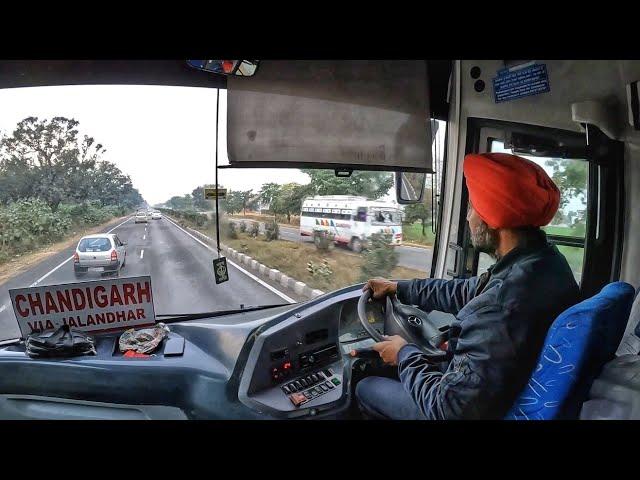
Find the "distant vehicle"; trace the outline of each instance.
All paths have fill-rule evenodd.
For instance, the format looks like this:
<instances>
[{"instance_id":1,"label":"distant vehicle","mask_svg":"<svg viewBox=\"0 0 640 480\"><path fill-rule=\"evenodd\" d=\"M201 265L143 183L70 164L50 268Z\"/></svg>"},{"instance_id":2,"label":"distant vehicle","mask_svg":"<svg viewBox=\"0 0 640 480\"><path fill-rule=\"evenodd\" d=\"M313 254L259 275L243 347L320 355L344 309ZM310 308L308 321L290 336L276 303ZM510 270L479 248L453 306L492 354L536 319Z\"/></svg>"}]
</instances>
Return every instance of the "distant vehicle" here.
<instances>
[{"instance_id":1,"label":"distant vehicle","mask_svg":"<svg viewBox=\"0 0 640 480\"><path fill-rule=\"evenodd\" d=\"M135 216L135 223L148 223L149 219L149 214L145 211L138 211Z\"/></svg>"},{"instance_id":2,"label":"distant vehicle","mask_svg":"<svg viewBox=\"0 0 640 480\"><path fill-rule=\"evenodd\" d=\"M402 244L402 234L401 211L396 204L380 201L373 201L363 197L343 195L319 196L306 198L303 202L300 221L300 235L305 236L313 236L315 231L328 231L336 236L334 242L349 246L353 251L358 252L362 250L367 238L374 233L385 233L391 235L391 244L396 245Z\"/></svg>"},{"instance_id":3,"label":"distant vehicle","mask_svg":"<svg viewBox=\"0 0 640 480\"><path fill-rule=\"evenodd\" d=\"M126 242L122 242L116 234L96 234L83 237L79 242L73 256L74 260L74 272L77 277L82 276L88 272L99 272L104 273L111 272L119 275L120 268L124 268L126 261Z\"/></svg>"},{"instance_id":4,"label":"distant vehicle","mask_svg":"<svg viewBox=\"0 0 640 480\"><path fill-rule=\"evenodd\" d=\"M162 214L160 212L156 211L155 210L152 214L152 219L157 220L162 218Z\"/></svg>"}]
</instances>

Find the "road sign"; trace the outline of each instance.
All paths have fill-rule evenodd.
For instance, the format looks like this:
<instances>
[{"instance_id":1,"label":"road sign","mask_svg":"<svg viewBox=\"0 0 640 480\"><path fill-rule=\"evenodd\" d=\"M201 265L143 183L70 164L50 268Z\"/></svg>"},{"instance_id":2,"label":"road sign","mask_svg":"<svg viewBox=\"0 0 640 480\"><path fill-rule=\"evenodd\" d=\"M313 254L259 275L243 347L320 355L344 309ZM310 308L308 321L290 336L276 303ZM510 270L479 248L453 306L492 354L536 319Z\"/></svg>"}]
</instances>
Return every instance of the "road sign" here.
<instances>
[{"instance_id":1,"label":"road sign","mask_svg":"<svg viewBox=\"0 0 640 480\"><path fill-rule=\"evenodd\" d=\"M8 290L23 339L31 333L54 330L64 324L72 328L87 332L115 331L136 327L154 325L155 319L150 276L141 276L106 280Z\"/></svg>"},{"instance_id":2,"label":"road sign","mask_svg":"<svg viewBox=\"0 0 640 480\"><path fill-rule=\"evenodd\" d=\"M205 187L204 190L204 198L207 199L223 198L226 196L226 189L219 188L219 189L207 187Z\"/></svg>"}]
</instances>

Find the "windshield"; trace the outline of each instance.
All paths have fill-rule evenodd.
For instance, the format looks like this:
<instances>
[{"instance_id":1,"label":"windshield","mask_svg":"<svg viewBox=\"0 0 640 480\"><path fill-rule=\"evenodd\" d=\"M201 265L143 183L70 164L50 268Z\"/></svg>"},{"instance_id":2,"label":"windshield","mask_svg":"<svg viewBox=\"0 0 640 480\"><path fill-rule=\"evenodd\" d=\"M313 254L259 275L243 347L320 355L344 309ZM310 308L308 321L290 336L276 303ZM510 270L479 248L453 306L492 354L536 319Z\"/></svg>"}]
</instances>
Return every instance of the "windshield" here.
<instances>
[{"instance_id":1,"label":"windshield","mask_svg":"<svg viewBox=\"0 0 640 480\"><path fill-rule=\"evenodd\" d=\"M103 252L107 251L111 249L111 240L105 237L95 238L82 239L78 245L78 250L81 252Z\"/></svg>"},{"instance_id":2,"label":"windshield","mask_svg":"<svg viewBox=\"0 0 640 480\"><path fill-rule=\"evenodd\" d=\"M412 278L428 276L434 233L431 204L404 207L395 203L394 178L391 172L355 171L350 178L339 178L330 170L284 169L219 169L219 187L225 190L216 209L215 195L205 198L205 190L214 187L216 89L149 86L60 86L0 90L0 264L0 341L20 337L8 290L14 289L147 275L151 278L155 315L193 314L305 301L318 295L375 277ZM221 254L227 258L229 281L216 285L213 262L217 258L215 220L219 210ZM219 164L228 164L226 149L226 91L220 91ZM81 238L98 233L116 233L121 242L110 259L85 255L74 261L75 248L84 253L105 252L112 248L109 238ZM313 206L301 217L303 201L315 198ZM362 207L372 222L358 221ZM384 206L372 210L367 203L380 201ZM424 196L431 202L431 191Z\"/></svg>"}]
</instances>

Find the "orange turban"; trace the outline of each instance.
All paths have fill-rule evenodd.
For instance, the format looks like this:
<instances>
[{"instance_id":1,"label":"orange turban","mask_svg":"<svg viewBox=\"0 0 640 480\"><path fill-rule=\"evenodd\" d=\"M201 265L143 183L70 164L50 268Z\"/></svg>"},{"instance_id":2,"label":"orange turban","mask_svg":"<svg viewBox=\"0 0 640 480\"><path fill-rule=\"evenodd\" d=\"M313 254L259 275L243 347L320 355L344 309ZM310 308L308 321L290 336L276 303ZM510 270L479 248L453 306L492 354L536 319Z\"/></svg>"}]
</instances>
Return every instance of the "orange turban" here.
<instances>
[{"instance_id":1,"label":"orange turban","mask_svg":"<svg viewBox=\"0 0 640 480\"><path fill-rule=\"evenodd\" d=\"M559 207L560 193L556 185L541 167L533 162L515 155L503 153L486 153L484 154L470 154L465 157L463 168L470 197L471 204L480 217L492 228L512 228L526 226L543 226L549 224Z\"/></svg>"}]
</instances>

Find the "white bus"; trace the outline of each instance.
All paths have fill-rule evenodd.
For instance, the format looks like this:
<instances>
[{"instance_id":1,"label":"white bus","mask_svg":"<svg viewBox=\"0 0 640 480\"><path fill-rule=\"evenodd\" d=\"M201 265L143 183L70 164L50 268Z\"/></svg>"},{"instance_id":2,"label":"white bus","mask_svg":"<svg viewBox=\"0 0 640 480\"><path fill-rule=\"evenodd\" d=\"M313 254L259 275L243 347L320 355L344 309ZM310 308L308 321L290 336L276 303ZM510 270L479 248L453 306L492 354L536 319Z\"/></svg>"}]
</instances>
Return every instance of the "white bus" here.
<instances>
[{"instance_id":1,"label":"white bus","mask_svg":"<svg viewBox=\"0 0 640 480\"><path fill-rule=\"evenodd\" d=\"M402 227L401 218L402 212L396 203L369 200L365 197L341 195L323 196L308 197L303 201L300 222L300 236L313 236L315 231L331 231L335 236L335 243L349 246L353 251L358 252L362 250L364 241L372 234L380 232L392 235L392 245L398 245L402 244Z\"/></svg>"}]
</instances>

